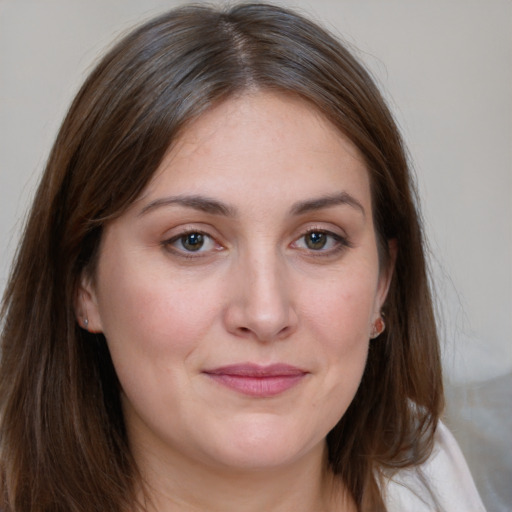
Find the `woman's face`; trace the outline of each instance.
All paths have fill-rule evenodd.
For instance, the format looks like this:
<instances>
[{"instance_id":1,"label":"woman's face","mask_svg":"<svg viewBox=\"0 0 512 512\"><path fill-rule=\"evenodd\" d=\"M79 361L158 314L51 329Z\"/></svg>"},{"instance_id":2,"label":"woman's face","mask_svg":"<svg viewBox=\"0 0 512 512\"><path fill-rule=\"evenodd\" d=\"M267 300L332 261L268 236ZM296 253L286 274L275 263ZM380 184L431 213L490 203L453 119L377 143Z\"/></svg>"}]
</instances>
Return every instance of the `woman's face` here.
<instances>
[{"instance_id":1,"label":"woman's face","mask_svg":"<svg viewBox=\"0 0 512 512\"><path fill-rule=\"evenodd\" d=\"M130 442L136 454L218 467L255 468L278 467L323 452L325 436L344 414L357 390L366 362L370 331L385 298L390 272L379 269L368 173L359 151L310 105L289 95L257 92L226 101L191 123L170 151L146 189L128 211L105 227L95 278L82 282L80 313L88 317L90 330L104 332L122 388L122 400Z\"/></svg>"}]
</instances>

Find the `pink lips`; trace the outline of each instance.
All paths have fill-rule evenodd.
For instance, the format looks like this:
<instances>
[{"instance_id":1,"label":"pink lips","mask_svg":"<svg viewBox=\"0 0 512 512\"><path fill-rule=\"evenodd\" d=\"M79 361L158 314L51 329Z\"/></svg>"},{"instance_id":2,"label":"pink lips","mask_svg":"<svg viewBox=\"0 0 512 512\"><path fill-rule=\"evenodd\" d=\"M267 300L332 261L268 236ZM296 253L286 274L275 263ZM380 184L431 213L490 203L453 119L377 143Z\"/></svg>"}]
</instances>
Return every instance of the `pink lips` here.
<instances>
[{"instance_id":1,"label":"pink lips","mask_svg":"<svg viewBox=\"0 0 512 512\"><path fill-rule=\"evenodd\" d=\"M266 366L262 366L248 363L249 364L239 364L226 366L203 372L217 382L227 387L246 395L256 397L270 397L278 395L286 391L296 385L306 376L308 372L293 366L285 364L275 364Z\"/></svg>"}]
</instances>

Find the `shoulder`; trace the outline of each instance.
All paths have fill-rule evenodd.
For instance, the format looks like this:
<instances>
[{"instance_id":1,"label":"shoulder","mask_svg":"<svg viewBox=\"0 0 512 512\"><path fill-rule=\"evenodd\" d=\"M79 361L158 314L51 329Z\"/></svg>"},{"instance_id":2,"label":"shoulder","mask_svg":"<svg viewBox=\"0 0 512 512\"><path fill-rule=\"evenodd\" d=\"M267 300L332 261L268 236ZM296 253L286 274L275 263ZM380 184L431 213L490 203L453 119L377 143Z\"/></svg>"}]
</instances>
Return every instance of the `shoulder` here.
<instances>
[{"instance_id":1,"label":"shoulder","mask_svg":"<svg viewBox=\"0 0 512 512\"><path fill-rule=\"evenodd\" d=\"M417 512L486 512L478 493L463 455L456 441L444 424L439 423L436 430L434 447L431 455L424 463L416 467L400 470L387 480L384 492L388 512L399 512L413 510Z\"/></svg>"}]
</instances>

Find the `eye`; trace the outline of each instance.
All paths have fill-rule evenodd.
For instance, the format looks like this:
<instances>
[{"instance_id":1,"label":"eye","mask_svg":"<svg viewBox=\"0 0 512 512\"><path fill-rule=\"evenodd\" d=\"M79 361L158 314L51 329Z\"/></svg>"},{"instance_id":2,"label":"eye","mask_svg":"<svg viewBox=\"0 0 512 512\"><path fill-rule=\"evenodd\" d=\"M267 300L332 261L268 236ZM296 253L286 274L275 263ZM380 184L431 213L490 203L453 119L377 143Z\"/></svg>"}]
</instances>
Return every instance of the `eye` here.
<instances>
[{"instance_id":1,"label":"eye","mask_svg":"<svg viewBox=\"0 0 512 512\"><path fill-rule=\"evenodd\" d=\"M340 235L329 231L315 229L309 231L303 235L292 244L294 248L321 253L326 253L330 254L338 251L350 246L348 240Z\"/></svg>"},{"instance_id":2,"label":"eye","mask_svg":"<svg viewBox=\"0 0 512 512\"><path fill-rule=\"evenodd\" d=\"M192 231L183 233L163 242L164 247L175 252L187 254L196 253L203 253L212 251L217 248L217 244L211 236L205 233L198 231Z\"/></svg>"},{"instance_id":3,"label":"eye","mask_svg":"<svg viewBox=\"0 0 512 512\"><path fill-rule=\"evenodd\" d=\"M182 248L188 251L195 252L199 251L205 246L205 242L207 242L207 239L205 235L201 233L188 233L183 235L179 238L177 242L181 245Z\"/></svg>"},{"instance_id":4,"label":"eye","mask_svg":"<svg viewBox=\"0 0 512 512\"><path fill-rule=\"evenodd\" d=\"M312 250L321 250L325 248L330 240L328 236L325 232L310 232L304 236L304 242L307 247Z\"/></svg>"}]
</instances>

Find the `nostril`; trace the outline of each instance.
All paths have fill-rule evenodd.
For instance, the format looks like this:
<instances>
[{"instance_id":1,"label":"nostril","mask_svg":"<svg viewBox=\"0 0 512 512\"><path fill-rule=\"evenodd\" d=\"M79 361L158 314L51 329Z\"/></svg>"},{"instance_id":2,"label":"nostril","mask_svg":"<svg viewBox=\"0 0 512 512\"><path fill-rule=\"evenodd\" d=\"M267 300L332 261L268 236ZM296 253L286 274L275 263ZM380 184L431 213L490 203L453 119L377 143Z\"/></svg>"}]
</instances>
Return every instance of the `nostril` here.
<instances>
[{"instance_id":1,"label":"nostril","mask_svg":"<svg viewBox=\"0 0 512 512\"><path fill-rule=\"evenodd\" d=\"M282 338L287 336L292 333L294 329L290 326L288 325L286 326L278 332L277 336L278 338Z\"/></svg>"}]
</instances>

